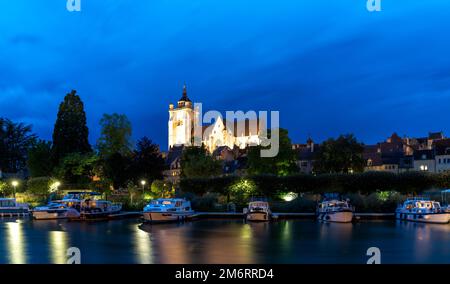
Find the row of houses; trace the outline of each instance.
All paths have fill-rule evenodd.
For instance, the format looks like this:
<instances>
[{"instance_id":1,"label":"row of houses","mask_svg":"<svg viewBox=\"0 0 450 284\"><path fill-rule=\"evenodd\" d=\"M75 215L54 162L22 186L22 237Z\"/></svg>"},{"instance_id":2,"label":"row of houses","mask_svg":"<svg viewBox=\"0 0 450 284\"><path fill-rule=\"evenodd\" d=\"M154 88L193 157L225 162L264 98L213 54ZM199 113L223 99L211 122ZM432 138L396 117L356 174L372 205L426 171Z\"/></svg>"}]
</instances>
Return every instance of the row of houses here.
<instances>
[{"instance_id":1,"label":"row of houses","mask_svg":"<svg viewBox=\"0 0 450 284\"><path fill-rule=\"evenodd\" d=\"M418 138L401 137L394 133L385 141L372 145L364 145L363 157L366 162L365 171L383 171L395 173L399 173L411 171L421 171L435 173L441 173L446 171L450 171L450 139L445 137L441 131L437 133L429 133L428 137ZM307 144L296 144L292 147L298 152L298 166L301 173L314 173L314 160L317 152L320 151L320 145L314 143L312 139L308 139Z\"/></svg>"},{"instance_id":2,"label":"row of houses","mask_svg":"<svg viewBox=\"0 0 450 284\"><path fill-rule=\"evenodd\" d=\"M437 133L429 133L428 137L418 138L399 137L395 132L385 141L370 145L364 145L363 157L366 163L365 171L382 171L386 172L399 173L411 171L421 171L435 173L441 173L446 171L450 171L450 139L445 137L441 131ZM236 147L232 149L227 146L219 146L211 154L213 158L223 161L223 175L235 175L240 176L244 175L247 165L247 149ZM305 144L293 144L292 146L297 154L297 163L300 173L310 174L314 173L314 166L316 154L320 151L321 145L315 143L310 137ZM181 155L185 146L174 146L165 154L166 162L166 169L164 172L165 179L174 183L179 181L181 173Z\"/></svg>"}]
</instances>

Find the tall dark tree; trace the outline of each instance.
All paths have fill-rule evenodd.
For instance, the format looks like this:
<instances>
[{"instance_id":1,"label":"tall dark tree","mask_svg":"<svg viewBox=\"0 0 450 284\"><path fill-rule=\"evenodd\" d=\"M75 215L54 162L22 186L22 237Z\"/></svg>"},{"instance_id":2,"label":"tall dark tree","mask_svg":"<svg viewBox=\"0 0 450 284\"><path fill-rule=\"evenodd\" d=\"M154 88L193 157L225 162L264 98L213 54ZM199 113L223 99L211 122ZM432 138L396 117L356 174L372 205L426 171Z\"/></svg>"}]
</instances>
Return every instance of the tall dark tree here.
<instances>
[{"instance_id":1,"label":"tall dark tree","mask_svg":"<svg viewBox=\"0 0 450 284\"><path fill-rule=\"evenodd\" d=\"M98 157L93 153L79 154L81 153L72 153L67 155L61 160L59 164L54 170L54 174L58 179L63 180L65 184L78 187L83 187L89 185L89 184L96 173L95 174L95 169L97 165L98 161Z\"/></svg>"},{"instance_id":2,"label":"tall dark tree","mask_svg":"<svg viewBox=\"0 0 450 284\"><path fill-rule=\"evenodd\" d=\"M112 113L114 114L104 114L100 121L101 129L101 134L97 142L97 146L100 157L107 157L114 154L118 153L122 155L130 155L132 152L132 145L131 140L132 128L131 123L128 119L126 115L122 114Z\"/></svg>"},{"instance_id":3,"label":"tall dark tree","mask_svg":"<svg viewBox=\"0 0 450 284\"><path fill-rule=\"evenodd\" d=\"M222 172L222 166L220 161L216 160L211 156L207 152L206 148L204 146L200 147L194 146L186 147L183 151L181 159L182 176L188 178L206 177L210 177L219 176Z\"/></svg>"},{"instance_id":4,"label":"tall dark tree","mask_svg":"<svg viewBox=\"0 0 450 284\"><path fill-rule=\"evenodd\" d=\"M161 155L158 145L154 144L149 138L143 137L137 142L136 149L133 154L133 163L131 172L134 177L135 183L142 179L146 180L150 185L153 180L162 179L162 172L164 168L164 160Z\"/></svg>"},{"instance_id":5,"label":"tall dark tree","mask_svg":"<svg viewBox=\"0 0 450 284\"><path fill-rule=\"evenodd\" d=\"M124 188L131 179L130 175L132 163L131 157L128 155L123 155L119 153L115 153L110 155L109 155L101 160L101 179L108 181L112 185L114 189Z\"/></svg>"},{"instance_id":6,"label":"tall dark tree","mask_svg":"<svg viewBox=\"0 0 450 284\"><path fill-rule=\"evenodd\" d=\"M327 140L321 145L320 150L315 158L316 162L314 164L314 171L320 173L340 173L361 172L364 170L365 162L362 156L364 148L363 144L357 141L353 134L349 134L347 135L340 135L336 140L332 138Z\"/></svg>"},{"instance_id":7,"label":"tall dark tree","mask_svg":"<svg viewBox=\"0 0 450 284\"><path fill-rule=\"evenodd\" d=\"M51 153L52 145L50 141L39 140L29 149L28 154L27 166L29 170L32 177L47 177L51 175L53 169L52 164Z\"/></svg>"},{"instance_id":8,"label":"tall dark tree","mask_svg":"<svg viewBox=\"0 0 450 284\"><path fill-rule=\"evenodd\" d=\"M26 168L27 155L29 148L35 143L37 136L32 133L32 126L21 123L16 123L4 118L0 118L0 170L11 173L16 173Z\"/></svg>"},{"instance_id":9,"label":"tall dark tree","mask_svg":"<svg viewBox=\"0 0 450 284\"><path fill-rule=\"evenodd\" d=\"M73 90L65 96L64 101L60 104L56 122L54 127L53 138L53 146L52 150L54 162L57 164L63 158L69 154L74 153L84 154L92 151L91 147L88 141L88 128L86 122L86 116L83 103L78 95L76 95L76 91Z\"/></svg>"},{"instance_id":10,"label":"tall dark tree","mask_svg":"<svg viewBox=\"0 0 450 284\"><path fill-rule=\"evenodd\" d=\"M267 148L262 146L254 146L249 148L248 159L248 173L252 175L269 174L281 176L284 176L298 172L298 168L296 164L296 153L292 148L292 144L286 129L280 128L279 131L279 149L278 154L274 157L261 157L261 150ZM271 135L270 131L267 132Z\"/></svg>"}]
</instances>

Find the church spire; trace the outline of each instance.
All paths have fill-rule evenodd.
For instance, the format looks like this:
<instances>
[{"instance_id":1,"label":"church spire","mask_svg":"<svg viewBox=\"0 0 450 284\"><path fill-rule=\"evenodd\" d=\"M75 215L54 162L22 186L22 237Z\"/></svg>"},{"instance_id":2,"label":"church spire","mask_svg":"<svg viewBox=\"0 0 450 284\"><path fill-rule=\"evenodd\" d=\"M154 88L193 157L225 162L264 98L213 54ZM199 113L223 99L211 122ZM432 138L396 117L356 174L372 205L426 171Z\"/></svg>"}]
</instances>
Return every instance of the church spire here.
<instances>
[{"instance_id":1,"label":"church spire","mask_svg":"<svg viewBox=\"0 0 450 284\"><path fill-rule=\"evenodd\" d=\"M188 98L187 94L187 90L186 83L184 83L183 88L182 96L180 100L178 101L181 102L190 102L192 101Z\"/></svg>"},{"instance_id":2,"label":"church spire","mask_svg":"<svg viewBox=\"0 0 450 284\"><path fill-rule=\"evenodd\" d=\"M183 99L187 99L187 90L186 83L184 83L183 88L183 93L182 97Z\"/></svg>"}]
</instances>

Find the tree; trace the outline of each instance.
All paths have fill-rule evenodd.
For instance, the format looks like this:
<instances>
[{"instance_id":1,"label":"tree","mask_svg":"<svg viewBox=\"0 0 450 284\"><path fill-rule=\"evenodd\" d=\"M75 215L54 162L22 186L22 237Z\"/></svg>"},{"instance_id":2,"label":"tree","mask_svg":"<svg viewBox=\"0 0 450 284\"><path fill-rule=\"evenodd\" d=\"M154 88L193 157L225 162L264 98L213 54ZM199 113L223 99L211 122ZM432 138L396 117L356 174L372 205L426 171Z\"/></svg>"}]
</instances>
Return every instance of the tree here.
<instances>
[{"instance_id":1,"label":"tree","mask_svg":"<svg viewBox=\"0 0 450 284\"><path fill-rule=\"evenodd\" d=\"M131 124L126 115L115 113L111 115L105 113L100 121L101 129L101 135L97 142L97 146L99 153L101 157L107 157L117 153L123 156L131 153L132 146L131 139L132 129Z\"/></svg>"},{"instance_id":2,"label":"tree","mask_svg":"<svg viewBox=\"0 0 450 284\"><path fill-rule=\"evenodd\" d=\"M71 93L67 94L60 105L53 133L53 146L52 150L54 162L56 166L62 158L71 153L77 153L84 154L92 151L91 147L88 141L88 128L86 124L86 116L83 103L78 95L76 95L76 91L72 89Z\"/></svg>"},{"instance_id":3,"label":"tree","mask_svg":"<svg viewBox=\"0 0 450 284\"><path fill-rule=\"evenodd\" d=\"M132 163L131 157L128 155L123 155L119 153L115 153L103 158L100 160L101 166L101 178L108 180L112 184L113 188L117 189L122 187L126 187L127 184L130 180L130 170Z\"/></svg>"},{"instance_id":4,"label":"tree","mask_svg":"<svg viewBox=\"0 0 450 284\"><path fill-rule=\"evenodd\" d=\"M47 177L38 177L36 178L32 178L27 181L27 191L33 194L47 196L51 193L49 191L51 184L53 181L51 178Z\"/></svg>"},{"instance_id":5,"label":"tree","mask_svg":"<svg viewBox=\"0 0 450 284\"><path fill-rule=\"evenodd\" d=\"M147 181L149 184L154 180L162 178L162 172L164 168L164 160L161 155L158 145L152 143L152 141L146 137L142 137L138 142L136 146L136 149L133 154L133 157L131 173L133 176L136 183L143 179Z\"/></svg>"},{"instance_id":6,"label":"tree","mask_svg":"<svg viewBox=\"0 0 450 284\"><path fill-rule=\"evenodd\" d=\"M6 172L15 173L26 168L27 154L29 149L35 142L37 138L35 134L32 133L32 126L21 123L15 123L8 119L0 118L0 170Z\"/></svg>"},{"instance_id":7,"label":"tree","mask_svg":"<svg viewBox=\"0 0 450 284\"><path fill-rule=\"evenodd\" d=\"M93 153L79 154L81 153L71 153L66 156L54 170L55 176L62 180L67 184L82 186L88 185L92 180L93 176L95 175L94 171L98 162L98 157Z\"/></svg>"},{"instance_id":8,"label":"tree","mask_svg":"<svg viewBox=\"0 0 450 284\"><path fill-rule=\"evenodd\" d=\"M160 180L156 180L152 182L151 187L151 191L154 196L158 198L169 198L173 197L174 193L173 187L172 183L166 181Z\"/></svg>"},{"instance_id":9,"label":"tree","mask_svg":"<svg viewBox=\"0 0 450 284\"><path fill-rule=\"evenodd\" d=\"M29 149L28 154L27 166L30 172L31 177L43 177L50 176L53 170L51 154L52 154L52 145L50 141L39 140Z\"/></svg>"},{"instance_id":10,"label":"tree","mask_svg":"<svg viewBox=\"0 0 450 284\"><path fill-rule=\"evenodd\" d=\"M249 148L248 159L248 173L252 175L271 174L280 176L284 176L298 172L298 169L296 163L296 153L292 148L292 144L290 139L288 135L288 130L280 128L279 131L279 151L277 156L273 157L261 157L261 150L268 147L260 146L253 146ZM270 136L270 130L269 133Z\"/></svg>"},{"instance_id":11,"label":"tree","mask_svg":"<svg viewBox=\"0 0 450 284\"><path fill-rule=\"evenodd\" d=\"M340 135L336 140L332 138L329 139L322 144L316 158L315 156L314 170L319 173L338 173L361 172L364 170L365 162L362 156L364 148L363 144L358 142L354 135L349 134L347 135Z\"/></svg>"},{"instance_id":12,"label":"tree","mask_svg":"<svg viewBox=\"0 0 450 284\"><path fill-rule=\"evenodd\" d=\"M187 178L204 177L212 177L220 175L222 172L222 167L221 162L213 159L207 152L204 146L200 147L194 146L186 147L183 151L181 159L182 176Z\"/></svg>"}]
</instances>

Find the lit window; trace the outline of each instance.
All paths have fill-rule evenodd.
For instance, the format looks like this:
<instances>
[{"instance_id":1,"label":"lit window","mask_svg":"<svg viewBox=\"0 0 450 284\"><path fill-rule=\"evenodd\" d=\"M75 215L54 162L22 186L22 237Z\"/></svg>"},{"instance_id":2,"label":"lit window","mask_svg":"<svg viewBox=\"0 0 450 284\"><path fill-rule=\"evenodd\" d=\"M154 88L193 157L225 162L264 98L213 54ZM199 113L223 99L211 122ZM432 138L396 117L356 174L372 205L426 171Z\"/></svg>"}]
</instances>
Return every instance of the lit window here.
<instances>
[{"instance_id":1,"label":"lit window","mask_svg":"<svg viewBox=\"0 0 450 284\"><path fill-rule=\"evenodd\" d=\"M420 168L421 171L428 171L428 165L421 165Z\"/></svg>"}]
</instances>

